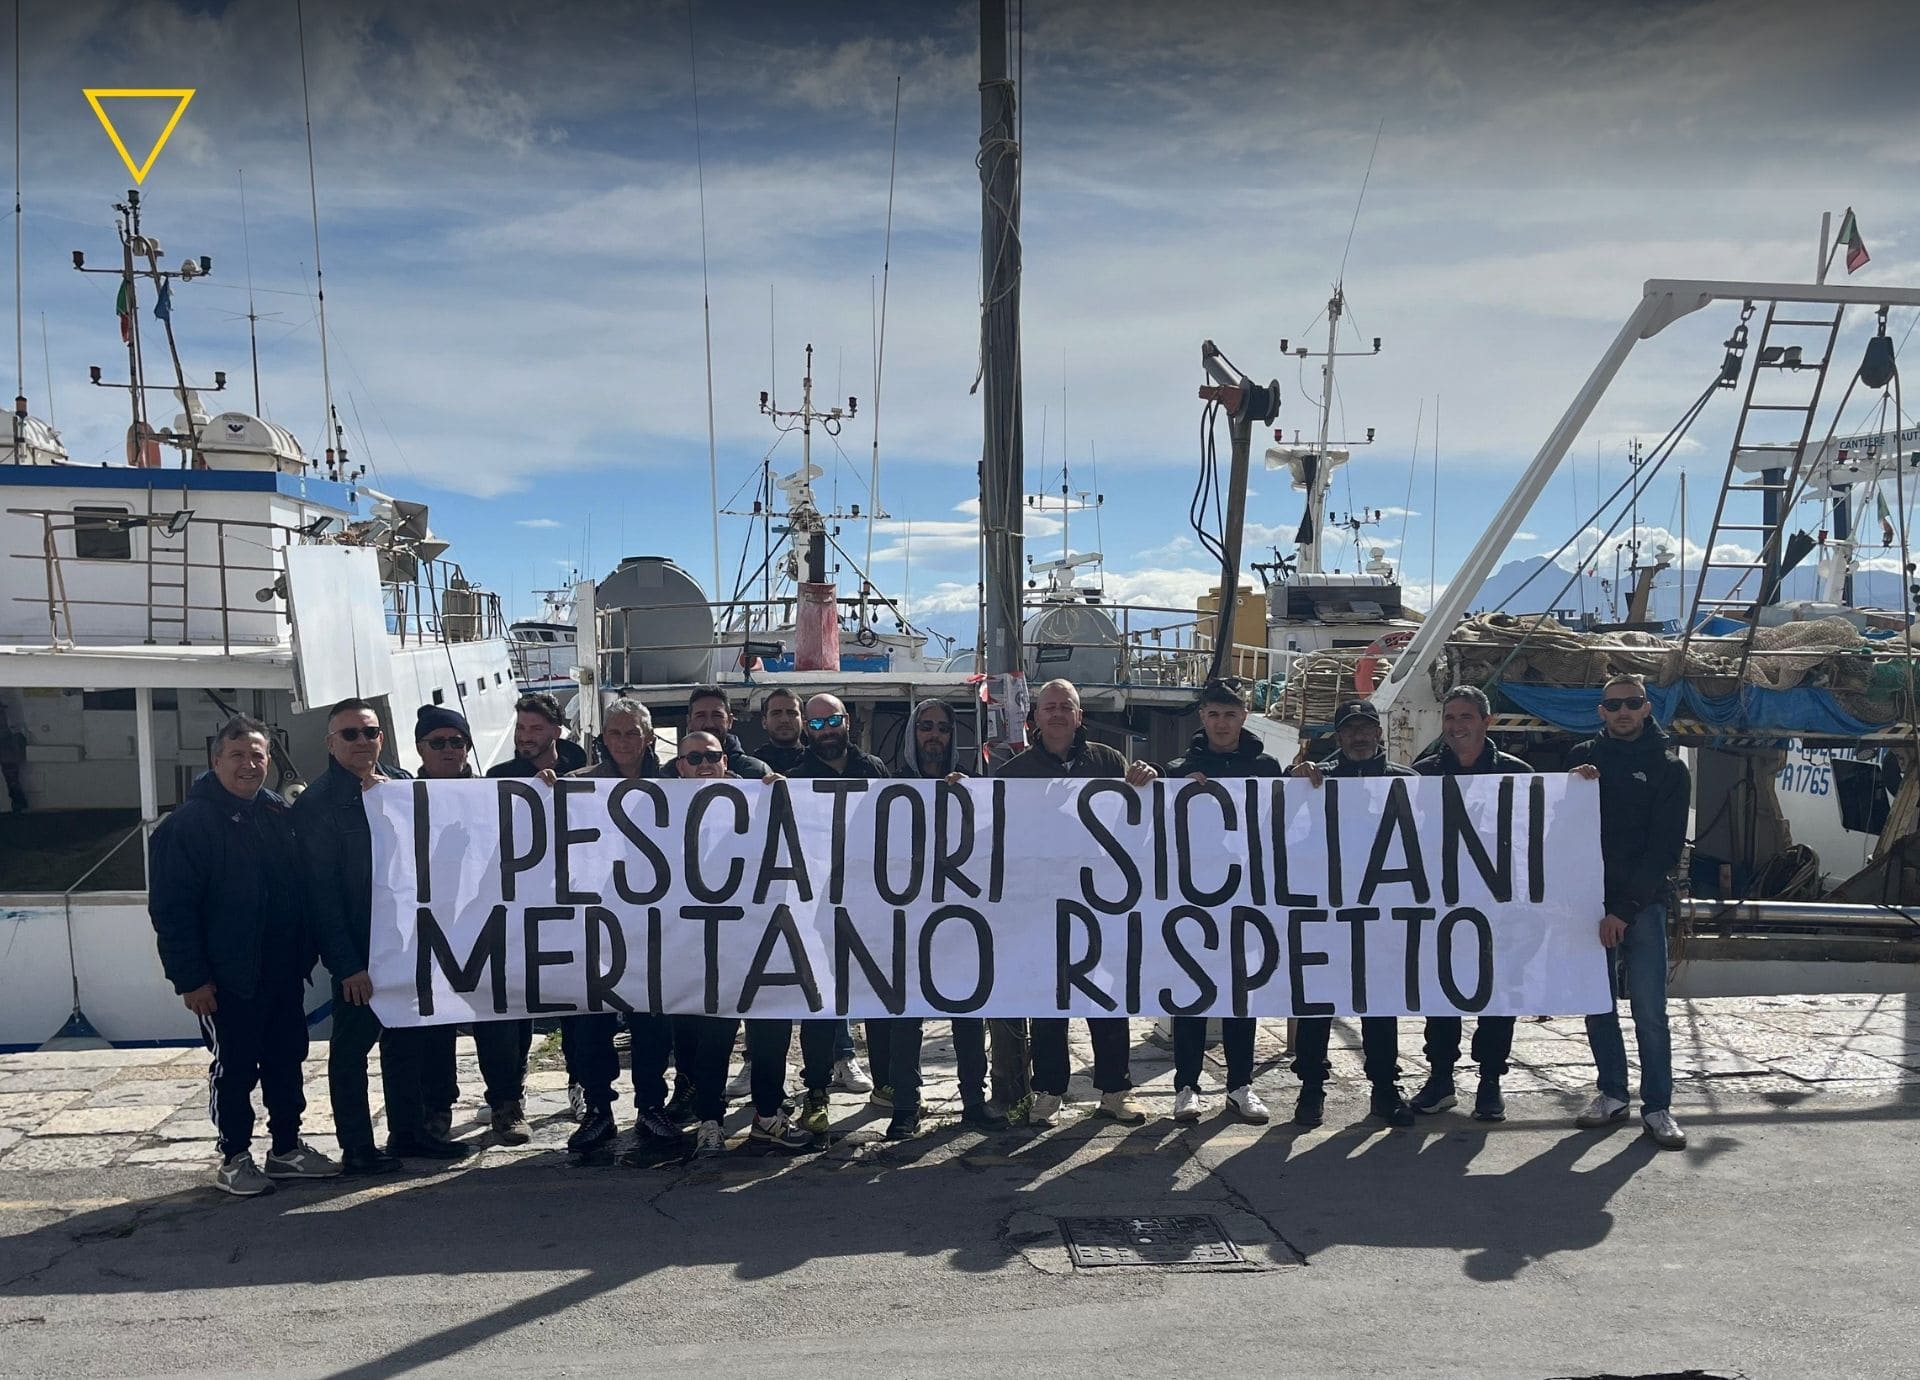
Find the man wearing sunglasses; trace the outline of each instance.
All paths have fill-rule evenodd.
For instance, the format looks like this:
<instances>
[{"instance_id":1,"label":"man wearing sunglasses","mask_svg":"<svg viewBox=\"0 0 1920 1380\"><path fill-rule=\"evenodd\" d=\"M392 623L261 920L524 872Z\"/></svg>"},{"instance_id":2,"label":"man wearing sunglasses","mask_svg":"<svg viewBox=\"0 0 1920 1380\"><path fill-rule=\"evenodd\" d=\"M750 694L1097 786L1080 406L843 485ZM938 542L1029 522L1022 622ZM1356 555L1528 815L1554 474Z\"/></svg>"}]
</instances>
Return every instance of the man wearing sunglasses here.
<instances>
[{"instance_id":1,"label":"man wearing sunglasses","mask_svg":"<svg viewBox=\"0 0 1920 1380\"><path fill-rule=\"evenodd\" d=\"M1219 778L1278 777L1286 774L1281 762L1263 750L1262 740L1245 728L1252 702L1240 679L1211 680L1202 690L1198 710L1202 729L1193 736L1186 754L1167 765L1167 777L1203 781ZM1267 1124L1271 1114L1252 1086L1256 1021L1252 1018L1224 1017L1221 1021L1221 1039L1227 1067L1227 1112L1247 1124ZM1175 1122L1193 1124L1207 1113L1206 1101L1199 1091L1199 1076L1205 1055L1207 1018L1203 1016L1175 1016L1172 1021L1175 1061Z\"/></svg>"},{"instance_id":2,"label":"man wearing sunglasses","mask_svg":"<svg viewBox=\"0 0 1920 1380\"><path fill-rule=\"evenodd\" d=\"M524 1083L533 1029L529 1020L475 1021L470 1027L490 1113L490 1131L496 1143L515 1147L529 1142L531 1134L524 1115ZM425 780L471 779L471 731L465 715L444 706L431 704L418 707L414 737L421 764L418 777ZM451 1135L452 1109L458 1098L456 1067L456 1025L425 1027L424 1074L425 1126L429 1134L444 1140Z\"/></svg>"},{"instance_id":3,"label":"man wearing sunglasses","mask_svg":"<svg viewBox=\"0 0 1920 1380\"><path fill-rule=\"evenodd\" d=\"M329 761L326 771L300 796L292 811L295 832L305 859L313 917L322 959L335 982L328 1064L329 1092L345 1175L383 1173L399 1168L399 1154L446 1161L466 1156L469 1148L426 1132L422 1067L429 1039L422 1029L385 1029L369 1004L373 990L368 970L372 889L371 838L362 795L382 782L410 777L404 769L381 761L385 735L377 711L366 700L350 697L328 711L326 733ZM389 1137L387 1154L375 1148L368 1096L368 1057L376 1042L380 1048Z\"/></svg>"},{"instance_id":4,"label":"man wearing sunglasses","mask_svg":"<svg viewBox=\"0 0 1920 1380\"><path fill-rule=\"evenodd\" d=\"M727 1066L742 1023L738 1018L684 1014L673 1016L675 1059L682 1077L690 1076L690 1100L696 1127L693 1156L706 1159L725 1152L723 1124L728 1096ZM791 1120L786 1105L786 1057L792 1040L792 1021L749 1019L746 1023L747 1072L754 1108L749 1143L791 1154L813 1147L814 1133ZM710 731L690 730L681 733L672 767L673 774L683 780L706 781L736 779L724 741ZM653 1092L664 1094L664 1045L656 1054ZM635 1089L641 1087L640 1037L635 1033ZM758 779L770 785L785 779L777 773L765 772ZM803 1022L801 1026L832 1025L837 1022Z\"/></svg>"},{"instance_id":5,"label":"man wearing sunglasses","mask_svg":"<svg viewBox=\"0 0 1920 1380\"><path fill-rule=\"evenodd\" d=\"M1600 941L1609 951L1609 976L1616 998L1624 978L1635 1027L1641 1070L1642 1121L1646 1133L1664 1149L1684 1149L1688 1140L1669 1110L1672 1090L1671 1047L1667 1013L1666 893L1668 876L1678 862L1685 841L1690 797L1690 774L1673 743L1651 719L1651 703L1641 678L1616 675L1603 689L1597 710L1603 733L1576 746L1567 758L1575 774L1599 781L1605 912L1599 924ZM1629 1112L1627 1060L1617 1006L1585 1018L1597 1072L1598 1091L1576 1122L1591 1129L1624 1120Z\"/></svg>"},{"instance_id":6,"label":"man wearing sunglasses","mask_svg":"<svg viewBox=\"0 0 1920 1380\"><path fill-rule=\"evenodd\" d=\"M1337 707L1333 720L1338 752L1318 762L1301 761L1290 774L1307 779L1317 788L1329 777L1341 779L1415 775L1409 767L1390 761L1384 749L1384 733L1377 708L1367 700L1350 700ZM1393 1017L1365 1017L1361 1019L1364 1069L1372 1088L1369 1114L1394 1127L1411 1127L1415 1115L1398 1086L1398 1020ZM1294 1071L1301 1083L1293 1119L1295 1125L1319 1126L1324 1119L1325 1083L1332 1069L1328 1057L1332 1022L1331 1017L1309 1017L1296 1020Z\"/></svg>"},{"instance_id":7,"label":"man wearing sunglasses","mask_svg":"<svg viewBox=\"0 0 1920 1380\"><path fill-rule=\"evenodd\" d=\"M1088 740L1078 690L1069 680L1056 679L1041 686L1030 713L1035 736L1030 746L1007 761L998 774L1006 778L1124 778L1131 786L1145 786L1159 775L1155 768L1144 762L1131 762L1114 748ZM1030 1027L1032 1093L1026 1117L1030 1124L1050 1125L1063 1105L1070 1078L1068 1023L1064 1018L1035 1018L1031 1022L997 1021L992 1025L995 1092L1010 1103L1029 1076L1024 1065ZM1094 1056L1093 1083L1102 1096L1094 1114L1129 1126L1145 1123L1148 1114L1131 1092L1129 1023L1125 1016L1087 1019Z\"/></svg>"},{"instance_id":8,"label":"man wearing sunglasses","mask_svg":"<svg viewBox=\"0 0 1920 1380\"><path fill-rule=\"evenodd\" d=\"M1450 689L1442 701L1442 738L1437 751L1414 762L1415 773L1424 776L1532 774L1533 768L1522 759L1498 750L1487 738L1492 706L1484 692L1471 684ZM1478 1016L1470 1053L1480 1072L1472 1116L1478 1121L1502 1121L1506 1116L1499 1080L1506 1074L1516 1025L1513 1016ZM1415 1114L1433 1115L1457 1104L1453 1070L1458 1061L1463 1030L1461 1017L1429 1017L1425 1022L1425 1051L1429 1064L1429 1078L1409 1102Z\"/></svg>"},{"instance_id":9,"label":"man wearing sunglasses","mask_svg":"<svg viewBox=\"0 0 1920 1380\"><path fill-rule=\"evenodd\" d=\"M796 779L836 777L883 779L892 775L882 761L851 744L852 717L842 701L831 694L817 694L806 701L802 729L807 753L788 775ZM804 1020L799 1023L803 1081L808 1089L799 1125L813 1135L824 1135L829 1127L830 1090L838 1058L842 1058L848 1024L838 1020ZM750 1063L774 1058L775 1022L747 1022ZM872 1090L871 1097L879 1105L893 1104L897 1119L901 1109L883 1086ZM918 1128L918 1087L913 1089L910 1122ZM788 1038L782 1033L777 1053L783 1070ZM868 1021L870 1047L880 1022ZM756 1026L761 1026L759 1055L753 1052ZM894 1097L909 1096L894 1089Z\"/></svg>"}]
</instances>

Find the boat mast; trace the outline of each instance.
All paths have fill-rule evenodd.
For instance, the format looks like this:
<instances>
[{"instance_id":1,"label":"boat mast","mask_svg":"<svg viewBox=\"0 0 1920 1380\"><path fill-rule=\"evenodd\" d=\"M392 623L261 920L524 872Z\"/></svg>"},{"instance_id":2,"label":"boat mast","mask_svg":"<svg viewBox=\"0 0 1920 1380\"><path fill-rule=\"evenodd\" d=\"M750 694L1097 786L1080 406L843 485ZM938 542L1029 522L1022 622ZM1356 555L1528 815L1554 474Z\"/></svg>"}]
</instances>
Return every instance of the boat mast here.
<instances>
[{"instance_id":1,"label":"boat mast","mask_svg":"<svg viewBox=\"0 0 1920 1380\"><path fill-rule=\"evenodd\" d=\"M980 477L982 544L982 653L991 713L985 743L1005 745L1024 742L1024 677L1020 608L1023 553L1022 497L1024 485L1020 342L1021 249L1019 235L1020 155L1016 89L1009 67L1007 0L980 0L982 248L981 378L983 402L983 444Z\"/></svg>"},{"instance_id":2,"label":"boat mast","mask_svg":"<svg viewBox=\"0 0 1920 1380\"><path fill-rule=\"evenodd\" d=\"M1307 498L1308 540L1301 548L1299 569L1303 573L1316 573L1322 570L1326 499L1331 469L1327 454L1339 320L1344 306L1343 284L1337 284L1328 305L1328 342L1323 364L1318 434Z\"/></svg>"}]
</instances>

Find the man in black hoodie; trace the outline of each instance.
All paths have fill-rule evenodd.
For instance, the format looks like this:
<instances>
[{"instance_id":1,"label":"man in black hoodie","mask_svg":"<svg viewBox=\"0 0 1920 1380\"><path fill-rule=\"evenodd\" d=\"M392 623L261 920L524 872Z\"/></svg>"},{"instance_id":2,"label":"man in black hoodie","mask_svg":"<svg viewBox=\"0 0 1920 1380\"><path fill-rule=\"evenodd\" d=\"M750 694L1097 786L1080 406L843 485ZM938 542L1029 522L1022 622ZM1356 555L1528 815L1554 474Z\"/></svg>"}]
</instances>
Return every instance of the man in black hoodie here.
<instances>
[{"instance_id":1,"label":"man in black hoodie","mask_svg":"<svg viewBox=\"0 0 1920 1380\"><path fill-rule=\"evenodd\" d=\"M762 703L760 713L761 724L768 740L755 750L755 755L775 771L789 774L808 754L802 731L802 702L794 691L784 688L775 688L768 693Z\"/></svg>"},{"instance_id":2,"label":"man in black hoodie","mask_svg":"<svg viewBox=\"0 0 1920 1380\"><path fill-rule=\"evenodd\" d=\"M1609 976L1616 998L1624 978L1634 1021L1641 1068L1642 1119L1646 1133L1665 1149L1685 1149L1687 1138L1671 1114L1671 1046L1666 1007L1666 882L1684 847L1690 799L1690 774L1670 739L1651 720L1651 706L1644 682L1635 676L1615 676L1603 689L1597 712L1605 731L1575 747L1567 759L1576 774L1599 781L1605 912L1599 926L1601 942L1609 951ZM1597 1071L1598 1092L1576 1121L1589 1129L1622 1120L1628 1115L1628 1067L1617 1007L1585 1018Z\"/></svg>"},{"instance_id":3,"label":"man in black hoodie","mask_svg":"<svg viewBox=\"0 0 1920 1380\"><path fill-rule=\"evenodd\" d=\"M1526 761L1498 750L1486 737L1492 709L1483 690L1464 684L1448 691L1442 702L1442 741L1437 751L1415 762L1413 771L1424 776L1531 774L1533 769ZM1478 1121L1501 1121L1506 1117L1499 1081L1507 1071L1516 1022L1512 1016L1482 1016L1477 1019L1471 1049L1472 1058L1481 1071L1472 1116ZM1459 1057L1463 1022L1457 1017L1429 1017L1425 1023L1425 1050L1430 1070L1428 1080L1409 1102L1416 1114L1434 1114L1456 1104L1454 1069Z\"/></svg>"},{"instance_id":4,"label":"man in black hoodie","mask_svg":"<svg viewBox=\"0 0 1920 1380\"><path fill-rule=\"evenodd\" d=\"M386 1030L369 1004L373 990L369 972L372 882L371 835L363 798L364 792L392 779L411 779L404 769L381 760L384 731L373 705L356 698L340 701L329 710L327 722L328 767L297 801L291 814L303 857L321 959L334 979L333 1022L328 1064L329 1093L346 1174L384 1173L399 1168L399 1154L442 1160L460 1159L470 1148L426 1133L422 1062L431 1039L418 1028ZM380 1048L389 1137L387 1154L375 1148L367 1092L368 1056L377 1042Z\"/></svg>"},{"instance_id":5,"label":"man in black hoodie","mask_svg":"<svg viewBox=\"0 0 1920 1380\"><path fill-rule=\"evenodd\" d=\"M195 1015L213 1059L209 1072L209 1104L221 1158L212 1183L227 1193L246 1197L272 1191L276 1179L332 1177L340 1167L299 1138L305 1105L301 1067L309 1046L303 992L315 958L304 920L300 862L284 800L263 785L270 756L268 730L261 721L242 715L230 719L215 739L212 769L196 780L186 800L156 827L149 844L149 908L163 970L189 1011ZM255 1119L250 1097L257 1084L267 1109L272 1140L263 1175L250 1151Z\"/></svg>"},{"instance_id":6,"label":"man in black hoodie","mask_svg":"<svg viewBox=\"0 0 1920 1380\"><path fill-rule=\"evenodd\" d=\"M719 740L727 756L727 770L735 777L742 779L761 779L769 773L769 764L759 757L746 753L734 730L734 717L727 691L718 685L698 686L690 693L687 704L687 731L709 733Z\"/></svg>"},{"instance_id":7,"label":"man in black hoodie","mask_svg":"<svg viewBox=\"0 0 1920 1380\"><path fill-rule=\"evenodd\" d=\"M1250 714L1250 698L1239 679L1210 681L1201 691L1199 713L1203 729L1194 736L1185 755L1168 764L1166 774L1171 781L1184 777L1199 782L1217 778L1280 777L1286 773L1281 763L1263 750L1261 741L1244 727ZM1267 1124L1271 1114L1252 1086L1253 1050L1257 1026L1255 1019L1226 1017L1221 1019L1221 1040L1227 1064L1227 1110L1248 1124ZM1199 1090L1199 1076L1204 1059L1208 1018L1201 1016L1175 1016L1172 1021L1175 1062L1175 1122L1196 1123L1208 1110Z\"/></svg>"},{"instance_id":8,"label":"man in black hoodie","mask_svg":"<svg viewBox=\"0 0 1920 1380\"><path fill-rule=\"evenodd\" d=\"M1301 762L1293 768L1292 775L1308 778L1317 788L1328 777L1343 779L1414 775L1408 767L1390 761L1384 751L1383 732L1377 708L1366 700L1353 700L1338 706L1333 721L1339 751L1319 762ZM1365 1073L1371 1085L1370 1114L1395 1127L1411 1127L1415 1116L1398 1088L1398 1023L1395 1017L1363 1017L1361 1021ZM1296 1020L1294 1072L1302 1080L1293 1121L1302 1126L1319 1126L1324 1118L1324 1084L1331 1071L1327 1053L1330 1041L1331 1017L1307 1017Z\"/></svg>"}]
</instances>

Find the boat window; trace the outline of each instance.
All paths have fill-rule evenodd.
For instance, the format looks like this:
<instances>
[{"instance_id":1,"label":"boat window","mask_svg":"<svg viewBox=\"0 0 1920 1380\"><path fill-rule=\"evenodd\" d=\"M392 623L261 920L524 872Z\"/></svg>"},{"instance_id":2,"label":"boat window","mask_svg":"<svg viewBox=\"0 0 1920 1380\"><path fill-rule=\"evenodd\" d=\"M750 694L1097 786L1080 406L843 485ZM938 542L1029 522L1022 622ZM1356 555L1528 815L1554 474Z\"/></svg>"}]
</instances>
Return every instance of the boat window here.
<instances>
[{"instance_id":1,"label":"boat window","mask_svg":"<svg viewBox=\"0 0 1920 1380\"><path fill-rule=\"evenodd\" d=\"M110 519L127 517L131 511L124 507L98 506L75 506L74 511L74 556L79 559L128 560L132 558L131 528L113 526Z\"/></svg>"},{"instance_id":2,"label":"boat window","mask_svg":"<svg viewBox=\"0 0 1920 1380\"><path fill-rule=\"evenodd\" d=\"M457 689L458 693L463 699L467 692L467 686L466 682L457 682Z\"/></svg>"},{"instance_id":3,"label":"boat window","mask_svg":"<svg viewBox=\"0 0 1920 1380\"><path fill-rule=\"evenodd\" d=\"M130 712L135 709L135 690L129 688L101 691L83 691L83 711L121 711ZM178 691L174 689L156 688L152 693L152 707L157 712L173 712L178 710Z\"/></svg>"},{"instance_id":4,"label":"boat window","mask_svg":"<svg viewBox=\"0 0 1920 1380\"><path fill-rule=\"evenodd\" d=\"M503 677L502 673L496 672L494 675L494 683L498 685L503 683Z\"/></svg>"},{"instance_id":5,"label":"boat window","mask_svg":"<svg viewBox=\"0 0 1920 1380\"><path fill-rule=\"evenodd\" d=\"M432 703L436 705L441 705L444 701L444 690L440 688L435 688L432 692Z\"/></svg>"}]
</instances>

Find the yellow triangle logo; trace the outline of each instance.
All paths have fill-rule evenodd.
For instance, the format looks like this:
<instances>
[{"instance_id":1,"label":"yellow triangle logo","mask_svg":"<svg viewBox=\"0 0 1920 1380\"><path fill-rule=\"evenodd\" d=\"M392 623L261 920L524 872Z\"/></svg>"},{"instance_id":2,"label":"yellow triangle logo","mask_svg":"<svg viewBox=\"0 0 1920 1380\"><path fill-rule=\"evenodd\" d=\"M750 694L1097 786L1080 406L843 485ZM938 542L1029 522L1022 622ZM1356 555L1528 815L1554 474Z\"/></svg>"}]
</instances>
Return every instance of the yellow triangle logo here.
<instances>
[{"instance_id":1,"label":"yellow triangle logo","mask_svg":"<svg viewBox=\"0 0 1920 1380\"><path fill-rule=\"evenodd\" d=\"M176 127L195 93L195 89L85 89L84 94L137 185L141 184ZM178 103L143 163L137 165L101 103L103 98L152 98L173 99Z\"/></svg>"}]
</instances>

